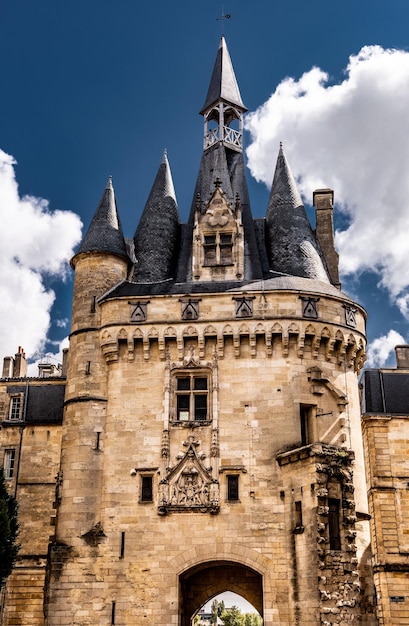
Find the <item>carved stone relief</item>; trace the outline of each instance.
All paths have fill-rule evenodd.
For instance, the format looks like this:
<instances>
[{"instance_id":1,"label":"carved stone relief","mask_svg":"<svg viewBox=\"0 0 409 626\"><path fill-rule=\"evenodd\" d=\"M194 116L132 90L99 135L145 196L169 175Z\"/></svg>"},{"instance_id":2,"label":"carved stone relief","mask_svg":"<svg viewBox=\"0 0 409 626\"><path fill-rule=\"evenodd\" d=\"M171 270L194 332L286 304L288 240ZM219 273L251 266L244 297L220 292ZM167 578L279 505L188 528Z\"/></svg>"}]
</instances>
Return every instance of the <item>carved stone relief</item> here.
<instances>
[{"instance_id":1,"label":"carved stone relief","mask_svg":"<svg viewBox=\"0 0 409 626\"><path fill-rule=\"evenodd\" d=\"M176 457L178 461L175 466L166 470L166 476L160 481L158 512L163 515L173 511L199 510L203 512L218 513L219 509L219 483L211 474L211 468L206 468L204 464L205 454L197 451L201 444L192 434L183 444L185 451Z\"/></svg>"}]
</instances>

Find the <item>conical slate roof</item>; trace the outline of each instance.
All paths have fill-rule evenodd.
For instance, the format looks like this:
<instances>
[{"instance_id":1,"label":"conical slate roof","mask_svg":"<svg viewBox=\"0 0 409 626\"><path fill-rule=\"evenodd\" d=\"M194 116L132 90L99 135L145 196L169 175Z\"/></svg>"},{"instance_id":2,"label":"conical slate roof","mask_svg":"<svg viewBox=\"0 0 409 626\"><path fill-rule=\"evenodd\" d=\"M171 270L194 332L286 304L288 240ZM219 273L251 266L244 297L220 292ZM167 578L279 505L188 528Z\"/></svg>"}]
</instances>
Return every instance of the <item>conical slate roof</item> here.
<instances>
[{"instance_id":1,"label":"conical slate roof","mask_svg":"<svg viewBox=\"0 0 409 626\"><path fill-rule=\"evenodd\" d=\"M103 252L128 257L124 238L115 200L115 195L112 183L112 179L110 176L99 204L88 229L76 254L92 252Z\"/></svg>"},{"instance_id":2,"label":"conical slate roof","mask_svg":"<svg viewBox=\"0 0 409 626\"><path fill-rule=\"evenodd\" d=\"M179 245L180 220L172 178L167 156L165 152L134 237L135 255L137 261L134 278L135 282L144 283L159 282L173 278L175 270L175 259Z\"/></svg>"},{"instance_id":3,"label":"conical slate roof","mask_svg":"<svg viewBox=\"0 0 409 626\"><path fill-rule=\"evenodd\" d=\"M309 278L326 282L330 282L318 243L312 230L292 173L281 145L279 152L266 217L267 251L270 265L270 269L273 273Z\"/></svg>"},{"instance_id":4,"label":"conical slate roof","mask_svg":"<svg viewBox=\"0 0 409 626\"><path fill-rule=\"evenodd\" d=\"M236 106L244 112L247 110L242 101L242 100L229 53L226 42L222 35L219 47L211 79L205 103L200 113L202 114L219 100L222 100Z\"/></svg>"}]
</instances>

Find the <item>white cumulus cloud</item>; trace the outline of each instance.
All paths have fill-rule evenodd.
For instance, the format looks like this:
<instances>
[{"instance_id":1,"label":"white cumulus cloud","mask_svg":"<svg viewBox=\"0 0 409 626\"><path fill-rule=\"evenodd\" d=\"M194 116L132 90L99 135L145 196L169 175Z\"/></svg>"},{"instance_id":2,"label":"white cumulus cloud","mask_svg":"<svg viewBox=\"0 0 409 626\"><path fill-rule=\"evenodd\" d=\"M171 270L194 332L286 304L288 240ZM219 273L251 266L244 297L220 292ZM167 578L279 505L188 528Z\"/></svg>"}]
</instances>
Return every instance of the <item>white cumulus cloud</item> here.
<instances>
[{"instance_id":1,"label":"white cumulus cloud","mask_svg":"<svg viewBox=\"0 0 409 626\"><path fill-rule=\"evenodd\" d=\"M74 248L81 238L81 222L78 216L68 211L51 211L46 200L29 196L20 197L14 170L15 160L0 149L0 318L2 322L0 326L0 357L14 355L19 345L23 347L28 357L41 350L44 345L50 324L50 311L55 298L54 292L45 286L44 277L63 280L67 270L67 260L72 256Z\"/></svg>"},{"instance_id":2,"label":"white cumulus cloud","mask_svg":"<svg viewBox=\"0 0 409 626\"><path fill-rule=\"evenodd\" d=\"M368 348L367 353L367 359L366 366L375 368L384 366L390 359L390 358L394 353L395 346L405 344L403 337L397 332L393 330L390 330L387 335L381 336L373 341Z\"/></svg>"},{"instance_id":3,"label":"white cumulus cloud","mask_svg":"<svg viewBox=\"0 0 409 626\"><path fill-rule=\"evenodd\" d=\"M249 168L256 179L271 185L279 143L283 142L284 148L304 199L311 203L313 189L323 187L334 188L337 208L348 216L348 227L336 232L336 243L340 256L340 270L342 275L356 275L368 270L377 272L380 283L408 318L409 273L408 269L409 247L409 116L407 112L409 97L409 53L401 50L389 50L376 46L366 46L356 55L350 57L342 83L331 84L328 76L321 68L313 68L298 79L288 78L284 79L266 103L247 116L247 128L251 135L251 144L247 150Z\"/></svg>"}]
</instances>

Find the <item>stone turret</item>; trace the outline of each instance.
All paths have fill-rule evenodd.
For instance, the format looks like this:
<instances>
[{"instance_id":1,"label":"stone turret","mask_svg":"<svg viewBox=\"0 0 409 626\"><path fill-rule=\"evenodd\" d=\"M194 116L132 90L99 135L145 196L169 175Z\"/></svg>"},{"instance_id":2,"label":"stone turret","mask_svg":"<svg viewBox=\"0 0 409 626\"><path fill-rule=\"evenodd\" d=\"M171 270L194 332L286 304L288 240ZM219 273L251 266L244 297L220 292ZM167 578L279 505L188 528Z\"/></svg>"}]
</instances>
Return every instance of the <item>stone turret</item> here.
<instances>
[{"instance_id":1,"label":"stone turret","mask_svg":"<svg viewBox=\"0 0 409 626\"><path fill-rule=\"evenodd\" d=\"M64 478L62 503L56 531L57 542L62 542L69 545L99 522L101 486L101 458L99 454L99 439L104 430L106 406L108 392L107 387L106 364L99 346L101 315L98 299L110 289L127 278L129 260L118 214L112 182L110 177L90 225L78 250L70 262L75 272L70 342L68 363L61 465ZM79 486L82 485L80 502L76 500ZM70 519L70 512L74 512L74 519ZM84 483L84 471L88 479ZM76 459L73 464L70 459Z\"/></svg>"},{"instance_id":2,"label":"stone turret","mask_svg":"<svg viewBox=\"0 0 409 626\"><path fill-rule=\"evenodd\" d=\"M111 177L109 177L107 184L89 227L77 252L71 260L71 266L75 269L72 323L71 332L75 332L82 328L95 326L97 313L96 301L106 291L127 277L129 259L117 209L114 190Z\"/></svg>"}]
</instances>

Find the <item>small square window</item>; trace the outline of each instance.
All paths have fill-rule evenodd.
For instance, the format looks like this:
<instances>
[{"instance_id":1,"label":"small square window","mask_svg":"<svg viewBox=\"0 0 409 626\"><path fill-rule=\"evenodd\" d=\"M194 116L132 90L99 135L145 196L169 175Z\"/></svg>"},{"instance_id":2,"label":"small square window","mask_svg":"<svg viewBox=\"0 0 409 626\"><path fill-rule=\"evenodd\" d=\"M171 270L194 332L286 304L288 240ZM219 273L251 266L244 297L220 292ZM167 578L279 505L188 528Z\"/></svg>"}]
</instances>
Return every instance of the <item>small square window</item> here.
<instances>
[{"instance_id":1,"label":"small square window","mask_svg":"<svg viewBox=\"0 0 409 626\"><path fill-rule=\"evenodd\" d=\"M197 390L207 390L207 378L205 377L195 377L194 380L194 389Z\"/></svg>"},{"instance_id":2,"label":"small square window","mask_svg":"<svg viewBox=\"0 0 409 626\"><path fill-rule=\"evenodd\" d=\"M15 465L15 449L7 449L6 451L5 449L4 462L4 475L5 479L9 479L13 478Z\"/></svg>"},{"instance_id":3,"label":"small square window","mask_svg":"<svg viewBox=\"0 0 409 626\"><path fill-rule=\"evenodd\" d=\"M204 237L205 245L215 245L216 243L216 236L214 235L209 235L211 236L206 236Z\"/></svg>"},{"instance_id":4,"label":"small square window","mask_svg":"<svg viewBox=\"0 0 409 626\"><path fill-rule=\"evenodd\" d=\"M227 475L227 499L230 501L238 501L239 499L239 476L237 475Z\"/></svg>"},{"instance_id":5,"label":"small square window","mask_svg":"<svg viewBox=\"0 0 409 626\"><path fill-rule=\"evenodd\" d=\"M141 476L141 502L153 502L153 477L147 475L145 476Z\"/></svg>"},{"instance_id":6,"label":"small square window","mask_svg":"<svg viewBox=\"0 0 409 626\"><path fill-rule=\"evenodd\" d=\"M178 377L177 382L177 389L185 391L186 390L190 390L190 379L189 377L181 378L183 377Z\"/></svg>"},{"instance_id":7,"label":"small square window","mask_svg":"<svg viewBox=\"0 0 409 626\"><path fill-rule=\"evenodd\" d=\"M221 233L220 236L220 242L222 245L225 244L231 244L232 242L232 235L230 234L225 234Z\"/></svg>"}]
</instances>

